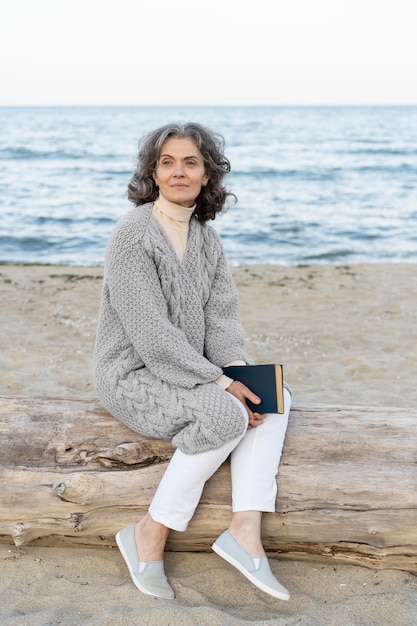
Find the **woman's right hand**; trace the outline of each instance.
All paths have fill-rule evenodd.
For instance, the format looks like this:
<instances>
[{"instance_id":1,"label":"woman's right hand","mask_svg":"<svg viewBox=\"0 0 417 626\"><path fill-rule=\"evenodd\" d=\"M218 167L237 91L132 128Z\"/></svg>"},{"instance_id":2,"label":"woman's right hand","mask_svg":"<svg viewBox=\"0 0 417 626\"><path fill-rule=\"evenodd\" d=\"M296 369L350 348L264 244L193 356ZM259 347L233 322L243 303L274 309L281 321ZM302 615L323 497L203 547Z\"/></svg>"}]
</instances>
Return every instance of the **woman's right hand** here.
<instances>
[{"instance_id":1,"label":"woman's right hand","mask_svg":"<svg viewBox=\"0 0 417 626\"><path fill-rule=\"evenodd\" d=\"M225 390L233 395L244 404L248 412L249 418L248 429L252 428L262 424L265 414L254 412L247 406L246 399L255 404L261 404L261 399L242 383L236 380L231 383L231 385Z\"/></svg>"}]
</instances>

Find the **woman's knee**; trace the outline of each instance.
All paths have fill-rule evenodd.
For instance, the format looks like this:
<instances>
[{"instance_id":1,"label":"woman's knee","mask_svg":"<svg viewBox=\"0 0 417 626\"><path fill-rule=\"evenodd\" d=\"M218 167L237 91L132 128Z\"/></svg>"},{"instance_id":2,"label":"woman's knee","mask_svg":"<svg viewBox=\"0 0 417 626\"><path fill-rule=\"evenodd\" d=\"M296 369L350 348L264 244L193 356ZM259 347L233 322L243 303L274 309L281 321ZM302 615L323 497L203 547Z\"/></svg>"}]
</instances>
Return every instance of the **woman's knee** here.
<instances>
[{"instance_id":1,"label":"woman's knee","mask_svg":"<svg viewBox=\"0 0 417 626\"><path fill-rule=\"evenodd\" d=\"M245 405L236 398L230 394L227 394L226 402L222 403L222 408L218 407L218 411L210 416L210 430L212 435L219 441L223 443L242 438L247 430L249 417Z\"/></svg>"}]
</instances>

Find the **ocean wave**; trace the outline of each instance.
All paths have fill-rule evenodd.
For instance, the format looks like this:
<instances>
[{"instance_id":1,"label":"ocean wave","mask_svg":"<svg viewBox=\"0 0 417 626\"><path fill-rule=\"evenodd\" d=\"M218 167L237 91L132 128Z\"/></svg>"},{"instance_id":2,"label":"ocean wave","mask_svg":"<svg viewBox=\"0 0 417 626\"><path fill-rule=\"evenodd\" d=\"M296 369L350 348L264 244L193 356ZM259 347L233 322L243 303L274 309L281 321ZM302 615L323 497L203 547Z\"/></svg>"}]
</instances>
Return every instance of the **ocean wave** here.
<instances>
[{"instance_id":1,"label":"ocean wave","mask_svg":"<svg viewBox=\"0 0 417 626\"><path fill-rule=\"evenodd\" d=\"M118 156L114 154L99 154L87 151L72 151L52 149L48 150L44 150L40 149L36 150L23 147L10 147L0 148L0 160L4 161L15 160L29 160L47 160L52 161L73 160L100 161L117 160Z\"/></svg>"},{"instance_id":2,"label":"ocean wave","mask_svg":"<svg viewBox=\"0 0 417 626\"><path fill-rule=\"evenodd\" d=\"M2 212L0 224L0 261L44 262L94 265L103 263L107 239L118 218L133 207L126 198L126 188L135 166L138 139L141 134L165 122L168 117L195 119L219 131L226 138L226 153L231 160L232 170L225 183L239 198L239 203L212 224L222 235L228 259L231 264L272 262L292 265L310 262L323 263L403 260L417 262L416 236L412 227L417 212L417 148L410 139L417 131L417 107L302 107L184 107L72 108L58 107L23 109L9 107L0 111L0 123L3 131L0 140L0 177Z\"/></svg>"}]
</instances>

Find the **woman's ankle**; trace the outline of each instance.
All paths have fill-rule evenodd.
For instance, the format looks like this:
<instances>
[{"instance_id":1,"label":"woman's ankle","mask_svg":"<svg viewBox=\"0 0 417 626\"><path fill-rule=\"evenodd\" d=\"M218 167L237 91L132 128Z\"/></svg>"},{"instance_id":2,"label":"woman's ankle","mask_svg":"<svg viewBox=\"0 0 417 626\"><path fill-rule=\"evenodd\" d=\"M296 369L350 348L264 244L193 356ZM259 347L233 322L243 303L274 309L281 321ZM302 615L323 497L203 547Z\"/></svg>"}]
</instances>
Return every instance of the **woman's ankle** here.
<instances>
[{"instance_id":1,"label":"woman's ankle","mask_svg":"<svg viewBox=\"0 0 417 626\"><path fill-rule=\"evenodd\" d=\"M164 551L169 532L168 528L159 523L154 521L148 513L135 524L135 540L140 562L146 562L163 560Z\"/></svg>"},{"instance_id":2,"label":"woman's ankle","mask_svg":"<svg viewBox=\"0 0 417 626\"><path fill-rule=\"evenodd\" d=\"M238 542L240 546L254 558L262 558L265 554L261 538L261 519L262 513L255 511L250 511L246 512L238 512L233 514L231 522L229 526L229 531L233 538Z\"/></svg>"}]
</instances>

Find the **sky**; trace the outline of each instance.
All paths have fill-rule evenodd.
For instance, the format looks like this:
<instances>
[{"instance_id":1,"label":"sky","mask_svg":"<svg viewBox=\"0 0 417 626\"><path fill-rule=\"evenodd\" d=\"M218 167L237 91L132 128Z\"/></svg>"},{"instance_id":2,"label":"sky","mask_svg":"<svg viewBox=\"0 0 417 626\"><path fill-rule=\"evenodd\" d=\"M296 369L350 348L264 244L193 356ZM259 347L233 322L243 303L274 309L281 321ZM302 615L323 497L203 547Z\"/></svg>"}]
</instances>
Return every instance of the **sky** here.
<instances>
[{"instance_id":1,"label":"sky","mask_svg":"<svg viewBox=\"0 0 417 626\"><path fill-rule=\"evenodd\" d=\"M294 105L417 104L417 39L416 34L417 0L154 0L0 0L0 105Z\"/></svg>"}]
</instances>

